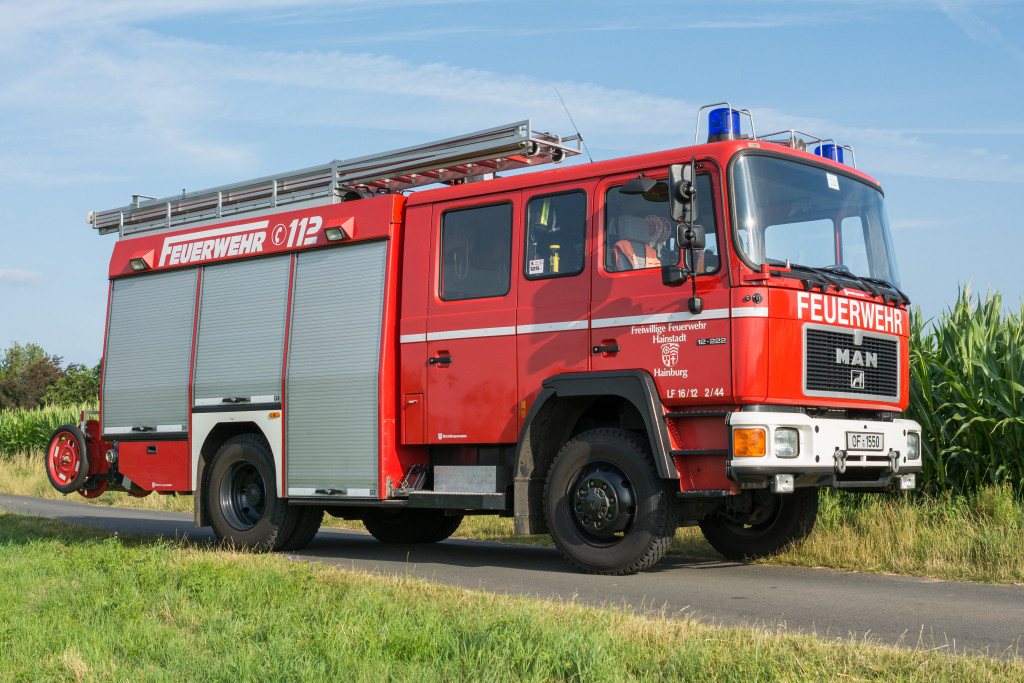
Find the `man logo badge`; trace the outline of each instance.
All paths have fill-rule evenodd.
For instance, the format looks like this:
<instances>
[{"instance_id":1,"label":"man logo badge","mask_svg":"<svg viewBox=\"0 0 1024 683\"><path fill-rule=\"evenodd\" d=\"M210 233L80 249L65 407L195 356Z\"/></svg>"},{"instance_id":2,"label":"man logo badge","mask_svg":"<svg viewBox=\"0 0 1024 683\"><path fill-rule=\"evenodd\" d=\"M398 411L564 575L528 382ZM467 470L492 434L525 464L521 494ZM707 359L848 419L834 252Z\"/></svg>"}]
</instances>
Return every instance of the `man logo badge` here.
<instances>
[{"instance_id":1,"label":"man logo badge","mask_svg":"<svg viewBox=\"0 0 1024 683\"><path fill-rule=\"evenodd\" d=\"M851 378L850 385L852 389L857 389L861 390L865 389L865 372L862 370L851 370Z\"/></svg>"}]
</instances>

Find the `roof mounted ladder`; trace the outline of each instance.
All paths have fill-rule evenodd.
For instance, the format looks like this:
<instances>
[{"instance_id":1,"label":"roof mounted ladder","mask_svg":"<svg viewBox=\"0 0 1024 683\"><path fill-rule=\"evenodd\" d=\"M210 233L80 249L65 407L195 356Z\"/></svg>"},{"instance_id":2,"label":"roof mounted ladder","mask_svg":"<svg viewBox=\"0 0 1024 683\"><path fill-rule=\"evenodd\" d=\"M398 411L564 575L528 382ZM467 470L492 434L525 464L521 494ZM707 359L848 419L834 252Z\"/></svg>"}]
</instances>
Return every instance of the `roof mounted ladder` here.
<instances>
[{"instance_id":1,"label":"roof mounted ladder","mask_svg":"<svg viewBox=\"0 0 1024 683\"><path fill-rule=\"evenodd\" d=\"M339 202L351 197L352 192L382 194L438 183L450 183L490 173L562 161L583 151L579 136L562 137L533 131L529 119L519 122L412 147L345 160L335 160L323 165L194 192L186 192L170 198L143 200L143 195L134 195L132 204L111 210L88 213L88 222L102 234L117 232L122 236L144 232L186 227L191 224L212 221L237 214L317 200Z\"/></svg>"}]
</instances>

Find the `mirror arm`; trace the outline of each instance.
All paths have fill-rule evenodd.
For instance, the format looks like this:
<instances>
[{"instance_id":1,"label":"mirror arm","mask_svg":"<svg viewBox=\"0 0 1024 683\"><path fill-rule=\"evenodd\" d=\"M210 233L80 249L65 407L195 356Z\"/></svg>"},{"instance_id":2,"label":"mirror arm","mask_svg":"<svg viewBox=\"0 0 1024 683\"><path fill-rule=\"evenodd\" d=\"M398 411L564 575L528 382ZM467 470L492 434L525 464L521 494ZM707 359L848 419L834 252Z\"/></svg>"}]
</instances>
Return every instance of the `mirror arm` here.
<instances>
[{"instance_id":1,"label":"mirror arm","mask_svg":"<svg viewBox=\"0 0 1024 683\"><path fill-rule=\"evenodd\" d=\"M696 160L694 155L691 159L690 166L691 171L690 181L686 186L685 192L687 196L686 200L690 207L687 226L687 241L690 258L690 265L694 270L691 278L692 290L692 295L688 302L688 306L690 313L695 315L701 313L703 309L703 300L697 296L696 287L696 260L693 239L695 235L693 228L697 211L696 202Z\"/></svg>"}]
</instances>

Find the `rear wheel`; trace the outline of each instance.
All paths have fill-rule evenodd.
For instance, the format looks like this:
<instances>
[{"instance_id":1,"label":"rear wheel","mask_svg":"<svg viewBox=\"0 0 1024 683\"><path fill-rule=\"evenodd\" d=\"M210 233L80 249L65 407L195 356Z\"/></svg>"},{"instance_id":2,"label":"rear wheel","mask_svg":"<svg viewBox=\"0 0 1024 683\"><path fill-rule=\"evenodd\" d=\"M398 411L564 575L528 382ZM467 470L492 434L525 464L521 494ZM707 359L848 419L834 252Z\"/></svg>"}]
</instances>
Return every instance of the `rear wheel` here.
<instances>
[{"instance_id":1,"label":"rear wheel","mask_svg":"<svg viewBox=\"0 0 1024 683\"><path fill-rule=\"evenodd\" d=\"M53 487L62 493L67 494L80 489L88 478L89 464L85 436L77 425L63 425L54 432L48 444L46 455L46 468L48 477Z\"/></svg>"},{"instance_id":2,"label":"rear wheel","mask_svg":"<svg viewBox=\"0 0 1024 683\"><path fill-rule=\"evenodd\" d=\"M246 434L233 437L224 443L215 455L208 482L206 493L213 530L220 540L236 546L261 552L281 549L293 534L299 519L299 512L276 494L273 460L269 445L261 435Z\"/></svg>"},{"instance_id":3,"label":"rear wheel","mask_svg":"<svg viewBox=\"0 0 1024 683\"><path fill-rule=\"evenodd\" d=\"M373 508L365 512L362 519L365 527L377 540L386 543L400 544L419 543L435 543L446 539L454 533L463 519L463 515L445 515L445 511L440 509L404 508L393 509Z\"/></svg>"},{"instance_id":4,"label":"rear wheel","mask_svg":"<svg viewBox=\"0 0 1024 683\"><path fill-rule=\"evenodd\" d=\"M619 575L630 574L649 568L664 556L675 530L672 500L666 487L655 471L648 445L637 435L621 429L596 429L579 435L562 448L548 473L544 495L545 516L552 539L564 557L574 566L584 572Z\"/></svg>"},{"instance_id":5,"label":"rear wheel","mask_svg":"<svg viewBox=\"0 0 1024 683\"><path fill-rule=\"evenodd\" d=\"M765 489L746 492L727 502L723 509L699 523L704 536L714 548L728 559L739 561L772 555L782 552L809 534L813 528L818 511L818 488L800 488L789 494L774 494Z\"/></svg>"}]
</instances>

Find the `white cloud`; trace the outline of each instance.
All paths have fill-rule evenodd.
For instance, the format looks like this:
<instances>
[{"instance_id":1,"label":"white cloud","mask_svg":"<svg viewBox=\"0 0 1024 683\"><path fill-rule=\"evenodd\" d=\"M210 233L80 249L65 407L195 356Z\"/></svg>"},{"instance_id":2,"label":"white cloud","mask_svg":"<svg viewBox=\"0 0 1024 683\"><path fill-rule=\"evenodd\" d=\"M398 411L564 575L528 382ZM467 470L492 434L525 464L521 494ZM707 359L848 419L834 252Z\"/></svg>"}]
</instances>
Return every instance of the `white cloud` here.
<instances>
[{"instance_id":1,"label":"white cloud","mask_svg":"<svg viewBox=\"0 0 1024 683\"><path fill-rule=\"evenodd\" d=\"M943 13L963 30L968 37L975 41L1001 49L1017 62L1019 66L1024 66L1024 51L1009 41L996 26L979 16L971 8L981 3L960 0L940 0L938 4Z\"/></svg>"},{"instance_id":2,"label":"white cloud","mask_svg":"<svg viewBox=\"0 0 1024 683\"><path fill-rule=\"evenodd\" d=\"M41 33L46 39L24 44L17 53L0 51L0 137L15 141L0 159L0 180L16 180L38 186L152 176L146 169L158 167L181 177L196 177L196 169L223 179L265 173L265 134L300 139L312 130L331 131L314 163L365 154L531 117L536 126L567 134L572 130L553 88L557 86L591 148L603 157L691 144L693 102L631 90L524 75L508 75L436 62L416 62L389 56L338 51L291 52L250 50L165 36L136 27L141 20L239 9L241 3L228 0L82 3L46 0L33 3L0 2L0 35ZM795 128L855 146L859 161L873 173L956 179L963 173L950 159L986 158L971 171L974 179L1024 182L1024 162L980 147L953 149L909 131L861 128L754 106L759 132ZM321 3L317 0L259 0L245 3L247 9L286 12ZM366 130L383 130L394 144L369 146ZM367 8L371 3L359 0L335 8ZM86 165L67 167L69 158L90 159ZM150 187L133 187L133 191L158 192Z\"/></svg>"},{"instance_id":3,"label":"white cloud","mask_svg":"<svg viewBox=\"0 0 1024 683\"><path fill-rule=\"evenodd\" d=\"M0 269L0 285L7 286L32 285L41 284L45 278L39 273L15 269Z\"/></svg>"}]
</instances>

